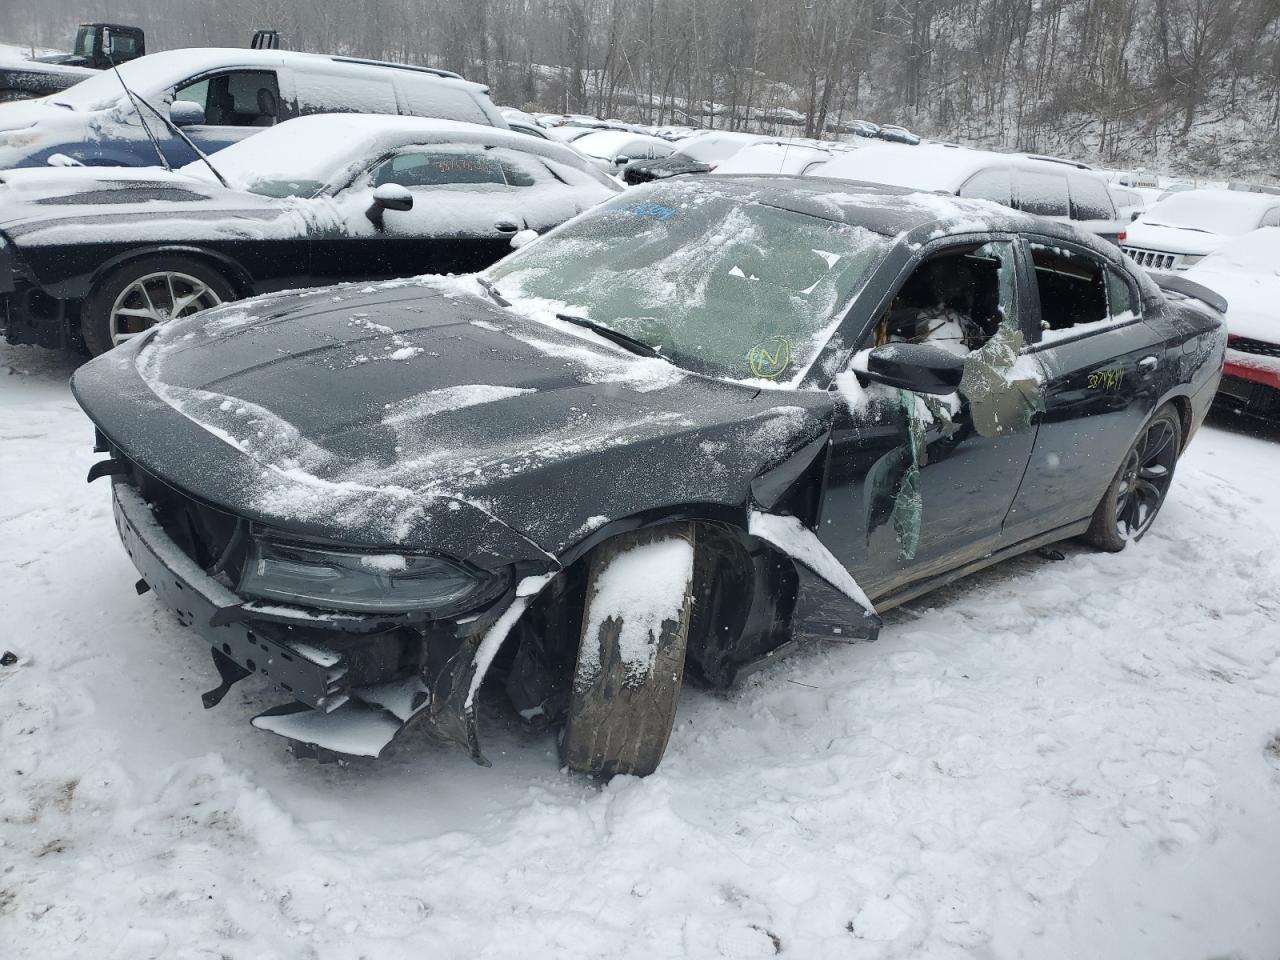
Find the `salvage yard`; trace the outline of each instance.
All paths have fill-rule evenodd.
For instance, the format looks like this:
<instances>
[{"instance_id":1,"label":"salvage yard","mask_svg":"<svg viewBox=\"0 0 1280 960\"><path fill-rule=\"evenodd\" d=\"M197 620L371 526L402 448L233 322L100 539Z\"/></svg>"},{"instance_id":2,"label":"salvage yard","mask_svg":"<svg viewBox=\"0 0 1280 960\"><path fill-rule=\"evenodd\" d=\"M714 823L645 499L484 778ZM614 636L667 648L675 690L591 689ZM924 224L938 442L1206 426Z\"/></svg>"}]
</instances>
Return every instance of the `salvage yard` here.
<instances>
[{"instance_id":1,"label":"salvage yard","mask_svg":"<svg viewBox=\"0 0 1280 960\"><path fill-rule=\"evenodd\" d=\"M93 432L65 386L73 363L50 351L4 346L0 363L0 646L19 660L0 668L0 942L9 958L340 958L553 957L1160 958L1274 960L1280 937L1280 560L1280 432L1256 437L1238 423L1212 416L1181 463L1168 503L1146 540L1115 556L1072 546L1006 563L892 613L877 644L813 643L722 697L687 688L663 766L646 780L623 777L602 788L559 769L551 735L525 732L494 707L483 719L492 769L475 767L464 753L410 735L381 760L329 766L291 758L281 740L250 728L249 718L276 700L251 679L206 713L198 695L217 682L205 645L150 595L134 596L135 573L114 532L106 483L84 484Z\"/></svg>"}]
</instances>

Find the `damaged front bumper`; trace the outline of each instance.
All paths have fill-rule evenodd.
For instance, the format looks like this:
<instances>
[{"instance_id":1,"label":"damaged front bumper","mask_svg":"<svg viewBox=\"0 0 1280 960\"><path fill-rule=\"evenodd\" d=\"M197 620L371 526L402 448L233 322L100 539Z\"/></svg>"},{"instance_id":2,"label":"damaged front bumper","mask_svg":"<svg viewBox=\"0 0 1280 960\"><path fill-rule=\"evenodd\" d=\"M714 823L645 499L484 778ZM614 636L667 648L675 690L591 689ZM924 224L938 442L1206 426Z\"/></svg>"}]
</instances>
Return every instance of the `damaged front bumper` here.
<instances>
[{"instance_id":1,"label":"damaged front bumper","mask_svg":"<svg viewBox=\"0 0 1280 960\"><path fill-rule=\"evenodd\" d=\"M128 481L113 478L113 504L116 525L123 544L142 578L137 586L140 593L150 589L208 642L222 683L202 697L206 708L217 705L233 683L256 673L289 695L293 700L253 718L253 726L293 740L297 752L323 757L325 753L375 757L411 725L422 724L439 738L463 745L477 762L487 765L479 746L472 690L478 651L508 608L520 604L514 584L483 608L454 619L409 626L374 615L325 613L284 605L247 601L194 562L167 533L142 495Z\"/></svg>"}]
</instances>

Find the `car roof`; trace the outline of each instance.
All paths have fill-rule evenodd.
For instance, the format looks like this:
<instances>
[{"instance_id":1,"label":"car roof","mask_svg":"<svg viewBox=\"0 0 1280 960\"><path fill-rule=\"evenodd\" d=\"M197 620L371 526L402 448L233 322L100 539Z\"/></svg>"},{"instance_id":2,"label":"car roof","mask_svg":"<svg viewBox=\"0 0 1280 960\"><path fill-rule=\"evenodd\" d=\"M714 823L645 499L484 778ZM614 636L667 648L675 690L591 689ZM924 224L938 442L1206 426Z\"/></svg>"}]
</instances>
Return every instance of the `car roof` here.
<instances>
[{"instance_id":1,"label":"car roof","mask_svg":"<svg viewBox=\"0 0 1280 960\"><path fill-rule=\"evenodd\" d=\"M1094 236L1071 225L1022 213L989 201L955 197L951 194L817 176L712 174L693 178L677 178L657 183L691 189L699 186L740 202L756 202L802 214L864 228L893 238L920 230L930 240L940 221L950 224L949 233L1021 232L1032 233L1083 245L1115 261L1119 253Z\"/></svg>"},{"instance_id":2,"label":"car roof","mask_svg":"<svg viewBox=\"0 0 1280 960\"><path fill-rule=\"evenodd\" d=\"M869 145L834 158L815 170L815 175L836 177L867 182L879 182L918 189L957 192L971 176L982 170L997 166L1065 173L1070 170L1086 177L1099 175L1056 160L951 146L935 143L923 143L916 146L885 144Z\"/></svg>"},{"instance_id":3,"label":"car roof","mask_svg":"<svg viewBox=\"0 0 1280 960\"><path fill-rule=\"evenodd\" d=\"M393 115L333 113L308 115L287 120L230 146L212 156L213 163L225 172L234 169L243 173L232 178L243 183L246 179L269 178L328 181L334 171L373 155L382 154L412 143L479 143L505 147L563 163L599 179L593 167L582 156L561 143L531 137L523 133L485 125L440 119ZM184 173L208 180L203 161L196 161L183 168Z\"/></svg>"}]
</instances>

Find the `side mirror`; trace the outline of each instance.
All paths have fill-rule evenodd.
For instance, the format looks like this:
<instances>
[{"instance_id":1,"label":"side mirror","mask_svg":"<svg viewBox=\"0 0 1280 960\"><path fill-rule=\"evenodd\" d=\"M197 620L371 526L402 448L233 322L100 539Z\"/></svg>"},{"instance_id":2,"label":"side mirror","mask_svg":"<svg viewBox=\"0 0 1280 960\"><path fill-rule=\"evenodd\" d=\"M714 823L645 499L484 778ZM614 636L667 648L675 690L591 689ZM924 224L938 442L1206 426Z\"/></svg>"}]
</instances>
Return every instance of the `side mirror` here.
<instances>
[{"instance_id":1,"label":"side mirror","mask_svg":"<svg viewBox=\"0 0 1280 960\"><path fill-rule=\"evenodd\" d=\"M1136 221L1141 215L1140 211L1131 212L1130 221Z\"/></svg>"},{"instance_id":2,"label":"side mirror","mask_svg":"<svg viewBox=\"0 0 1280 960\"><path fill-rule=\"evenodd\" d=\"M372 192L372 202L365 215L378 231L385 230L384 212L388 210L401 212L411 210L414 202L413 197L408 189L398 184L388 183L377 186Z\"/></svg>"},{"instance_id":3,"label":"side mirror","mask_svg":"<svg viewBox=\"0 0 1280 960\"><path fill-rule=\"evenodd\" d=\"M539 235L534 229L524 229L517 232L510 240L510 246L514 249L519 249L536 239Z\"/></svg>"},{"instance_id":4,"label":"side mirror","mask_svg":"<svg viewBox=\"0 0 1280 960\"><path fill-rule=\"evenodd\" d=\"M170 120L176 127L182 127L205 124L205 109L198 103L182 100L177 100L170 107Z\"/></svg>"},{"instance_id":5,"label":"side mirror","mask_svg":"<svg viewBox=\"0 0 1280 960\"><path fill-rule=\"evenodd\" d=\"M623 166L630 162L631 160L630 156L620 155L615 157L614 162L616 166Z\"/></svg>"},{"instance_id":6,"label":"side mirror","mask_svg":"<svg viewBox=\"0 0 1280 960\"><path fill-rule=\"evenodd\" d=\"M935 345L927 343L889 343L873 349L867 357L867 366L863 374L868 380L920 393L944 395L957 391L964 371L964 359Z\"/></svg>"}]
</instances>

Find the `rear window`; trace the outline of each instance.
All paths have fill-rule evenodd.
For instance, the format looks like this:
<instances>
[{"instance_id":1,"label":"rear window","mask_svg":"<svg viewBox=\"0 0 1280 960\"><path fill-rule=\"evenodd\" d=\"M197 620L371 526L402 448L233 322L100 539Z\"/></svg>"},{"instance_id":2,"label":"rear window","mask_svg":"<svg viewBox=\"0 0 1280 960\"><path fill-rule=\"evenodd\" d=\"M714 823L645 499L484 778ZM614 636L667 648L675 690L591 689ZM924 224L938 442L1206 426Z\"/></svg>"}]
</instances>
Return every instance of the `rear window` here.
<instances>
[{"instance_id":1,"label":"rear window","mask_svg":"<svg viewBox=\"0 0 1280 960\"><path fill-rule=\"evenodd\" d=\"M492 122L474 97L466 90L451 86L427 75L408 75L395 78L405 107L402 111L409 115L475 123L491 126Z\"/></svg>"},{"instance_id":2,"label":"rear window","mask_svg":"<svg viewBox=\"0 0 1280 960\"><path fill-rule=\"evenodd\" d=\"M388 78L361 76L344 70L340 75L294 70L299 112L304 115L308 114L337 112L344 113L393 114L398 112L395 90Z\"/></svg>"},{"instance_id":3,"label":"rear window","mask_svg":"<svg viewBox=\"0 0 1280 960\"><path fill-rule=\"evenodd\" d=\"M1070 190L1071 210L1071 218L1075 220L1107 220L1114 219L1116 215L1110 196L1104 183L1096 178L1074 174L1068 176Z\"/></svg>"},{"instance_id":4,"label":"rear window","mask_svg":"<svg viewBox=\"0 0 1280 960\"><path fill-rule=\"evenodd\" d=\"M1018 188L1018 208L1025 212L1041 216L1058 217L1069 217L1069 197L1066 178L1061 174L1027 170L1018 170L1016 175Z\"/></svg>"}]
</instances>

